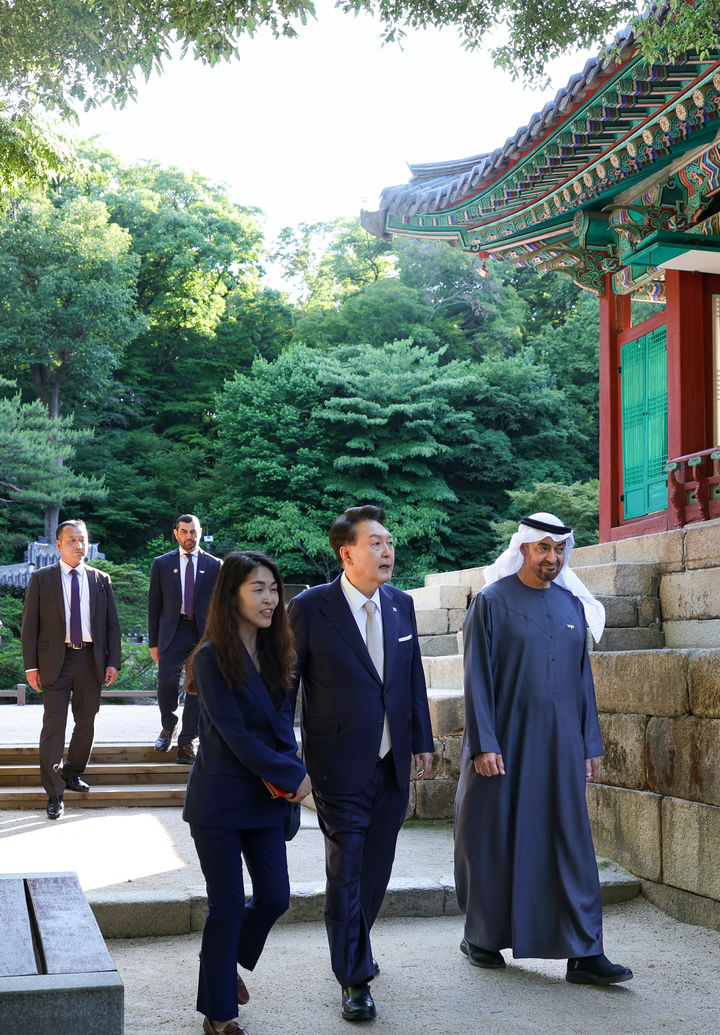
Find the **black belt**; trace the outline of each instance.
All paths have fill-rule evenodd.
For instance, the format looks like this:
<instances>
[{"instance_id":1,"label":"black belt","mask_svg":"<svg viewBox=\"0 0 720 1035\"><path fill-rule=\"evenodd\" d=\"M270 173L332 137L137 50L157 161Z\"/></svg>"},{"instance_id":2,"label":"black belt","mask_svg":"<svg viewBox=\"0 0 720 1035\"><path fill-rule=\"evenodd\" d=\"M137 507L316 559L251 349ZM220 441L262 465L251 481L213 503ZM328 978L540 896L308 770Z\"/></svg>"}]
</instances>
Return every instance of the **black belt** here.
<instances>
[{"instance_id":1,"label":"black belt","mask_svg":"<svg viewBox=\"0 0 720 1035\"><path fill-rule=\"evenodd\" d=\"M92 648L94 642L90 641L86 641L81 644L77 645L69 643L66 643L66 649L79 650L86 648Z\"/></svg>"},{"instance_id":2,"label":"black belt","mask_svg":"<svg viewBox=\"0 0 720 1035\"><path fill-rule=\"evenodd\" d=\"M184 620L194 622L195 620L194 616L189 616L183 613L181 613L180 618Z\"/></svg>"}]
</instances>

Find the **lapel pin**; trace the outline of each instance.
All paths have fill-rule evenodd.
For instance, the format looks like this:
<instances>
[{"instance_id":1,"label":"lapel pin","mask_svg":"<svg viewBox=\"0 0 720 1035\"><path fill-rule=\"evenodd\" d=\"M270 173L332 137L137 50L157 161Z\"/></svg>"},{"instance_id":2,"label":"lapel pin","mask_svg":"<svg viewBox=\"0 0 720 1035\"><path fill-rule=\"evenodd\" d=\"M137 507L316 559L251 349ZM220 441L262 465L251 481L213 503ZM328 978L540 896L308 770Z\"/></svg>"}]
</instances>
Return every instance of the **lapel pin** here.
<instances>
[{"instance_id":1,"label":"lapel pin","mask_svg":"<svg viewBox=\"0 0 720 1035\"><path fill-rule=\"evenodd\" d=\"M573 630L574 630L575 627L574 624L568 624L567 627L568 629Z\"/></svg>"},{"instance_id":2,"label":"lapel pin","mask_svg":"<svg viewBox=\"0 0 720 1035\"><path fill-rule=\"evenodd\" d=\"M174 570L173 568L173 573L177 574L178 573L178 569L176 567Z\"/></svg>"}]
</instances>

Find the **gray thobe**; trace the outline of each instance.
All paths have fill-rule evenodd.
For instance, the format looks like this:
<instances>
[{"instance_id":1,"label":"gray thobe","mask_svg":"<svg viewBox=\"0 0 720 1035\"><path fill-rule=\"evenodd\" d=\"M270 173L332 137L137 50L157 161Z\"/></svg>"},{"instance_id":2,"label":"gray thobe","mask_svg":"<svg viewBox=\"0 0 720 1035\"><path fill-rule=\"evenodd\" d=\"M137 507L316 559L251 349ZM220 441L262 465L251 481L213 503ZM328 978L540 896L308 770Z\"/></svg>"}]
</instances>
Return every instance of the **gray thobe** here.
<instances>
[{"instance_id":1,"label":"gray thobe","mask_svg":"<svg viewBox=\"0 0 720 1035\"><path fill-rule=\"evenodd\" d=\"M551 583L546 589L532 589L513 574L485 588L472 602L464 626L465 670L465 728L455 809L455 878L458 901L466 916L465 937L473 944L492 951L510 947L515 957L560 958L602 953L601 893L585 798L585 760L604 754L586 642L586 625L582 603L568 591ZM506 776L484 777L475 773L472 756L481 752L502 752Z\"/></svg>"}]
</instances>

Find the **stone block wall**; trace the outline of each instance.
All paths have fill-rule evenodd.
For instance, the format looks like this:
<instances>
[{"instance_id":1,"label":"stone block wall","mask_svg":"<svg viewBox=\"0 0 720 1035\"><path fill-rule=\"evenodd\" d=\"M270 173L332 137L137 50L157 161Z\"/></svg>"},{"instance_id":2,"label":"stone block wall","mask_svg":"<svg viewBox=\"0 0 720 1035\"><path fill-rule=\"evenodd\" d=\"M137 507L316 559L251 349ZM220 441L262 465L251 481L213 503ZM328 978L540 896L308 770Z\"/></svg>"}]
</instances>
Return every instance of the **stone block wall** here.
<instances>
[{"instance_id":1,"label":"stone block wall","mask_svg":"<svg viewBox=\"0 0 720 1035\"><path fill-rule=\"evenodd\" d=\"M643 891L649 899L679 919L720 929L720 670L720 521L711 521L677 530L574 551L572 563L582 578L582 565L658 564L660 575L658 591L665 649L610 653L594 652L591 657L606 753L601 765L599 783L588 787L588 803L597 852L611 857L643 879Z\"/></svg>"}]
</instances>

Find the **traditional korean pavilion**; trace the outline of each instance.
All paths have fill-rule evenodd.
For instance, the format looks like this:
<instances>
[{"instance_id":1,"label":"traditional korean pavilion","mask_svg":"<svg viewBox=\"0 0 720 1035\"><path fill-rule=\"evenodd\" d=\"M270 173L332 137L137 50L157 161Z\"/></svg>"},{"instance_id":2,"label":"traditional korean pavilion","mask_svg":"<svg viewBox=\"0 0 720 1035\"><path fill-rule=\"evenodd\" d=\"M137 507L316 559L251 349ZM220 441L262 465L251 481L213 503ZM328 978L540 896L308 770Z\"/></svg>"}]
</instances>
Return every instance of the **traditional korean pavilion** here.
<instances>
[{"instance_id":1,"label":"traditional korean pavilion","mask_svg":"<svg viewBox=\"0 0 720 1035\"><path fill-rule=\"evenodd\" d=\"M648 66L638 54L630 31L620 36L621 63L605 54L587 64L549 104L494 152L459 160L411 166L411 182L383 190L380 211L361 213L364 228L381 237L406 236L445 241L483 258L562 271L600 297L600 539L604 542L667 529L720 516L720 48L705 57L690 53L683 61ZM633 299L655 302L640 323L633 313ZM568 362L572 362L572 342L568 342Z\"/></svg>"}]
</instances>

